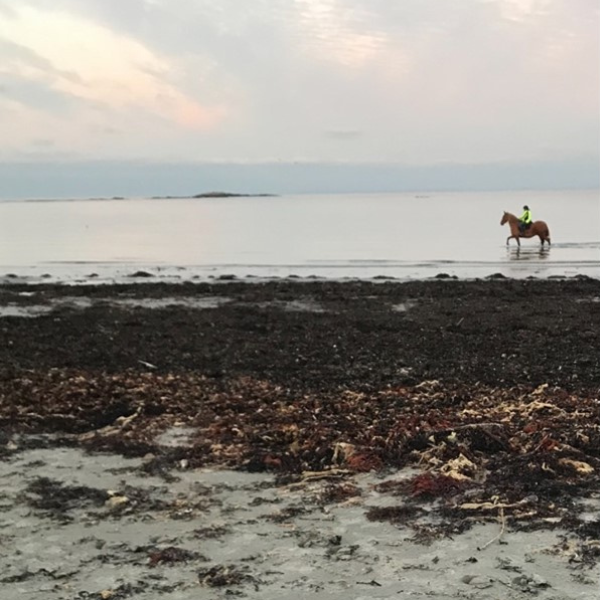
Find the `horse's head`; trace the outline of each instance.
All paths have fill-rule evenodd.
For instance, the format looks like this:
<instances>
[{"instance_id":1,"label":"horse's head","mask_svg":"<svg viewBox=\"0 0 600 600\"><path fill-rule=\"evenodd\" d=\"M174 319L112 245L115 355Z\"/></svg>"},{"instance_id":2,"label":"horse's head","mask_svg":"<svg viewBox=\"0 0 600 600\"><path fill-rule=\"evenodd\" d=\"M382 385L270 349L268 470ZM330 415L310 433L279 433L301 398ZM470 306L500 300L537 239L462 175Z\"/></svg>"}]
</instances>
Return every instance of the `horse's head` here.
<instances>
[{"instance_id":1,"label":"horse's head","mask_svg":"<svg viewBox=\"0 0 600 600\"><path fill-rule=\"evenodd\" d=\"M508 214L505 210L504 212L500 223L500 225L504 225L508 220Z\"/></svg>"}]
</instances>

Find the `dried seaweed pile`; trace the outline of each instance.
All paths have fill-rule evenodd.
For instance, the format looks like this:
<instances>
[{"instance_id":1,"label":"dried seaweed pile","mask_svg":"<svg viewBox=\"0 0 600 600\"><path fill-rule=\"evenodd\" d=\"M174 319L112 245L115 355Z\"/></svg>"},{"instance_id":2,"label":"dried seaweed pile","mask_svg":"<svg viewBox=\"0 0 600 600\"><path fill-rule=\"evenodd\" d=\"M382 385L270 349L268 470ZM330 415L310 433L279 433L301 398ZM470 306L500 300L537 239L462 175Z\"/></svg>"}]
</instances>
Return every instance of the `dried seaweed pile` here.
<instances>
[{"instance_id":1,"label":"dried seaweed pile","mask_svg":"<svg viewBox=\"0 0 600 600\"><path fill-rule=\"evenodd\" d=\"M0 425L6 432L57 433L64 442L131 455L153 455L145 467L167 470L177 465L241 468L257 471L271 470L298 479L316 472L362 472L417 465L423 472L412 478L384 483L380 490L402 497L400 506L373 510L369 518L413 523L418 519L421 505L435 506L435 513L459 530L474 520L504 518L523 527L563 525L575 529L582 526L577 517L582 508L580 499L597 497L600 486L600 401L596 393L573 393L551 387L496 389L480 385L462 386L434 381L371 393L347 391L297 396L287 389L249 378L222 381L191 374L163 375L150 373L94 374L73 370L55 370L4 381L0 383ZM186 426L194 433L185 445L170 448L157 444L157 435L174 426Z\"/></svg>"}]
</instances>

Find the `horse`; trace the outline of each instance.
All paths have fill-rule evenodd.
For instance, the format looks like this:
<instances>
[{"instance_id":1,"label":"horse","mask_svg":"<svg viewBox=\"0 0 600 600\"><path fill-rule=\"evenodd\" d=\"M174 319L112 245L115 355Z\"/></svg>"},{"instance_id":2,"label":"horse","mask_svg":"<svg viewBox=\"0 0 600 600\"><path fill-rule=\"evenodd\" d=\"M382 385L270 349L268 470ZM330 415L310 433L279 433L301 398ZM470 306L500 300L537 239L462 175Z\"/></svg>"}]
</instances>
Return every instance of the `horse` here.
<instances>
[{"instance_id":1,"label":"horse","mask_svg":"<svg viewBox=\"0 0 600 600\"><path fill-rule=\"evenodd\" d=\"M530 238L537 235L540 238L542 247L546 241L550 247L551 242L549 229L547 225L544 221L534 221L529 228L522 231L519 228L519 219L514 215L505 211L499 225L503 225L508 222L512 234L507 238L506 243L507 247L509 244L509 240L512 238L516 239L518 246L520 246L520 238Z\"/></svg>"}]
</instances>

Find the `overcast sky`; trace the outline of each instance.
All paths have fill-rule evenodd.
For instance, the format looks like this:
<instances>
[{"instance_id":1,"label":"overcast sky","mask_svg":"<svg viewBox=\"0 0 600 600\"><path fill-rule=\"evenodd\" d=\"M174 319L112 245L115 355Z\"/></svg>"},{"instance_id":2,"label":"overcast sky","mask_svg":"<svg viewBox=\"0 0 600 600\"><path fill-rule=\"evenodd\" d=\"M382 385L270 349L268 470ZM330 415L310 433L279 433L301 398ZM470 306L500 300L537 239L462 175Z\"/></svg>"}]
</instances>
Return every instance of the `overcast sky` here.
<instances>
[{"instance_id":1,"label":"overcast sky","mask_svg":"<svg viewBox=\"0 0 600 600\"><path fill-rule=\"evenodd\" d=\"M596 161L599 155L600 22L598 0L0 0L0 159L4 162L127 160L169 162L284 162L398 163L416 166L451 163Z\"/></svg>"}]
</instances>

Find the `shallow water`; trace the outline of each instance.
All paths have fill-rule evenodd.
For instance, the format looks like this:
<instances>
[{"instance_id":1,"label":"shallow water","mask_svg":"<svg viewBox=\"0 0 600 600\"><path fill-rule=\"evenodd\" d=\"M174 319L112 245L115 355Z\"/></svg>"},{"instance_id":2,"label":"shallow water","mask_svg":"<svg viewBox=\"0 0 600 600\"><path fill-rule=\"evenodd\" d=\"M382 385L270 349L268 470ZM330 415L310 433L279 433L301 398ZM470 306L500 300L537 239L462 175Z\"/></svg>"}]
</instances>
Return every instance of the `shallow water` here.
<instances>
[{"instance_id":1,"label":"shallow water","mask_svg":"<svg viewBox=\"0 0 600 600\"><path fill-rule=\"evenodd\" d=\"M441 193L424 196L409 194L371 194L240 198L156 200L152 199L0 202L0 279L12 274L23 278L104 281L121 280L140 270L167 280L217 277L221 276L363 278L382 276L404 279L423 279L442 272L464 278L483 277L498 272L511 277L537 277L585 275L600 277L600 197L597 191L458 193ZM534 218L545 220L551 229L552 248L541 250L537 239L523 240L519 251L513 241L507 249L508 227L499 225L504 209L520 215L523 204L531 206Z\"/></svg>"}]
</instances>

